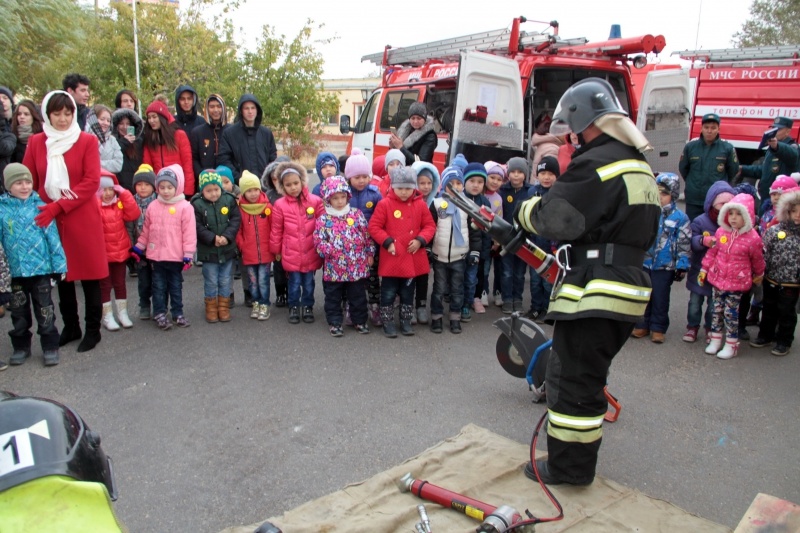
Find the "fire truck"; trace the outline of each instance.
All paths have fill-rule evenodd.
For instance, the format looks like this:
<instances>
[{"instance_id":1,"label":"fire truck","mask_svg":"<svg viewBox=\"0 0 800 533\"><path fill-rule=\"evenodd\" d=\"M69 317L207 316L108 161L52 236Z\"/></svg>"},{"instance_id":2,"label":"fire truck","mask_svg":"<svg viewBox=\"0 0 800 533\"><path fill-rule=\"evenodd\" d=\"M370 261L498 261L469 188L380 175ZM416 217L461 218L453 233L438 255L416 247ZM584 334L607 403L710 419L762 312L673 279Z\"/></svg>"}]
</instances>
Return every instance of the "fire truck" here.
<instances>
[{"instance_id":1,"label":"fire truck","mask_svg":"<svg viewBox=\"0 0 800 533\"><path fill-rule=\"evenodd\" d=\"M646 65L646 54L660 52L665 46L664 36L648 35L590 43L584 38L564 39L559 36L558 21L545 22L545 31L523 32L519 27L528 20L518 16L508 28L401 48L386 47L384 51L362 57L362 61L370 61L382 67L382 84L372 93L354 127L347 115L341 117L340 132L352 135L348 143L348 153L355 146L372 159L388 152L390 134L406 120L409 106L416 101L425 103L439 137L433 163L441 170L456 153L462 153L469 161L484 162L491 159L504 162L515 156L531 158L530 138L538 119L552 114L563 93L577 81L590 77L604 78L612 85L621 104L635 121L637 112L631 84L631 63L638 68Z\"/></svg>"},{"instance_id":2,"label":"fire truck","mask_svg":"<svg viewBox=\"0 0 800 533\"><path fill-rule=\"evenodd\" d=\"M703 116L708 113L717 113L721 118L720 137L733 144L742 163L749 164L763 156L763 150L757 150L763 134L778 115L794 119L791 137L800 141L800 45L763 47L685 51L676 53L682 59L693 62L690 67L682 68L678 65L651 65L633 74L639 109L637 124L656 149L647 157L654 170L677 172L679 158L686 141L700 137Z\"/></svg>"}]
</instances>

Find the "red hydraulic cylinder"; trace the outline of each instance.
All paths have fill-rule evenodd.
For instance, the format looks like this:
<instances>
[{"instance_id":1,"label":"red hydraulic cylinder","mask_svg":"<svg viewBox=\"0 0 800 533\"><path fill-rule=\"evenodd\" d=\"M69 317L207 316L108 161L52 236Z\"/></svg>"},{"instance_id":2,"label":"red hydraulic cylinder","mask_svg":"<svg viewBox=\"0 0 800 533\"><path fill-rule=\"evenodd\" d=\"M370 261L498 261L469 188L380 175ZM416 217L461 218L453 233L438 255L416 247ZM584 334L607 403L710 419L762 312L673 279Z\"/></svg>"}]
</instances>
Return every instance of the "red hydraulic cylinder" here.
<instances>
[{"instance_id":1,"label":"red hydraulic cylinder","mask_svg":"<svg viewBox=\"0 0 800 533\"><path fill-rule=\"evenodd\" d=\"M626 38L622 38L599 42L594 42L573 46L563 48L563 50L601 53L611 55L625 55L637 53L660 53L663 49L665 45L665 38L661 35L655 36L649 34L641 36Z\"/></svg>"}]
</instances>

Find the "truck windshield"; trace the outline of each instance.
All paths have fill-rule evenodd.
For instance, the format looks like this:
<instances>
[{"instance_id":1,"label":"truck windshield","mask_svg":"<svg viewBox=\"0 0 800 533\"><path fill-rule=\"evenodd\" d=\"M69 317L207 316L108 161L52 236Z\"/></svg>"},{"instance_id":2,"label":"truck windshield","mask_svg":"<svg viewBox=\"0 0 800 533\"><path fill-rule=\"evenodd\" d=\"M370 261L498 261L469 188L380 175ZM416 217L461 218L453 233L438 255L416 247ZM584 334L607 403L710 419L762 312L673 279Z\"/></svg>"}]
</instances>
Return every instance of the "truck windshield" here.
<instances>
[{"instance_id":1,"label":"truck windshield","mask_svg":"<svg viewBox=\"0 0 800 533\"><path fill-rule=\"evenodd\" d=\"M388 92L385 97L383 107L380 114L380 130L387 131L391 128L398 128L408 117L408 110L411 104L417 101L419 97L419 90L407 90L405 91L396 91Z\"/></svg>"},{"instance_id":2,"label":"truck windshield","mask_svg":"<svg viewBox=\"0 0 800 533\"><path fill-rule=\"evenodd\" d=\"M607 71L591 69L571 68L541 68L533 70L533 83L534 90L533 99L533 116L537 117L543 113L547 113L550 118L559 100L566 90L575 83L586 78L595 77L607 80L614 89L617 97L623 108L630 114L630 102L625 79L622 73L618 71ZM527 108L530 102L525 102Z\"/></svg>"}]
</instances>

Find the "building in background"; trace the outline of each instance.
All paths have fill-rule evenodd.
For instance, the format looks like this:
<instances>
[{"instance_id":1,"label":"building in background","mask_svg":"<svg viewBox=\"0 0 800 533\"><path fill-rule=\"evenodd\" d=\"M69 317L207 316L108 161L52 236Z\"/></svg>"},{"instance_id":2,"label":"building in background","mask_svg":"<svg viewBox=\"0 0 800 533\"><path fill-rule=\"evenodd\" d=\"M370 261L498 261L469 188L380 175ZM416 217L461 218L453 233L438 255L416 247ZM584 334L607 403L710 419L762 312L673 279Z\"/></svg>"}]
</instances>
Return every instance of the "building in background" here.
<instances>
[{"instance_id":1,"label":"building in background","mask_svg":"<svg viewBox=\"0 0 800 533\"><path fill-rule=\"evenodd\" d=\"M369 97L376 88L380 86L381 80L378 76L374 78L359 78L322 80L322 91L336 94L339 101L337 113L329 117L327 124L323 125L322 133L316 137L321 149L330 151L338 156L345 153L349 136L341 134L339 130L339 120L342 115L349 115L351 125L355 125L363 110Z\"/></svg>"}]
</instances>

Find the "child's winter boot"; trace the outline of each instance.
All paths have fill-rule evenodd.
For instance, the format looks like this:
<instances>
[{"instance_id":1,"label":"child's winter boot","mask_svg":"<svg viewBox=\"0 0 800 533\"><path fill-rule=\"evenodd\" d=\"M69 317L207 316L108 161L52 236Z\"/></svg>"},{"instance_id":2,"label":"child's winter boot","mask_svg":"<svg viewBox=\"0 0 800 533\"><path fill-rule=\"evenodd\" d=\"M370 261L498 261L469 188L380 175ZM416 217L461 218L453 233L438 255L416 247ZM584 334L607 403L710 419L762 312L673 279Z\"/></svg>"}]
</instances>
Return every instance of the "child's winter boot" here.
<instances>
[{"instance_id":1,"label":"child's winter boot","mask_svg":"<svg viewBox=\"0 0 800 533\"><path fill-rule=\"evenodd\" d=\"M218 317L220 322L226 322L231 320L230 307L230 298L219 296L217 297L218 313Z\"/></svg>"},{"instance_id":2,"label":"child's winter boot","mask_svg":"<svg viewBox=\"0 0 800 533\"><path fill-rule=\"evenodd\" d=\"M217 297L207 297L204 299L205 303L205 318L208 323L216 323L219 321L218 312L218 301Z\"/></svg>"},{"instance_id":3,"label":"child's winter boot","mask_svg":"<svg viewBox=\"0 0 800 533\"><path fill-rule=\"evenodd\" d=\"M412 318L414 315L414 310L412 305L400 305L400 331L402 335L407 336L411 336L415 334L412 328Z\"/></svg>"},{"instance_id":4,"label":"child's winter boot","mask_svg":"<svg viewBox=\"0 0 800 533\"><path fill-rule=\"evenodd\" d=\"M739 343L739 339L727 339L724 348L715 355L721 359L730 359L734 357L738 354Z\"/></svg>"},{"instance_id":5,"label":"child's winter boot","mask_svg":"<svg viewBox=\"0 0 800 533\"><path fill-rule=\"evenodd\" d=\"M394 338L397 336L397 332L394 317L394 309L392 305L380 307L380 317L383 327L384 335L389 338Z\"/></svg>"},{"instance_id":6,"label":"child's winter boot","mask_svg":"<svg viewBox=\"0 0 800 533\"><path fill-rule=\"evenodd\" d=\"M132 328L133 324L128 314L127 305L127 300L117 300L116 302L117 312L119 323L123 328Z\"/></svg>"},{"instance_id":7,"label":"child's winter boot","mask_svg":"<svg viewBox=\"0 0 800 533\"><path fill-rule=\"evenodd\" d=\"M114 318L112 302L111 301L102 303L102 325L109 331L117 331L121 328Z\"/></svg>"},{"instance_id":8,"label":"child's winter boot","mask_svg":"<svg viewBox=\"0 0 800 533\"><path fill-rule=\"evenodd\" d=\"M715 355L721 349L722 345L722 333L716 333L712 331L709 334L709 342L705 349L705 353L709 355Z\"/></svg>"}]
</instances>

